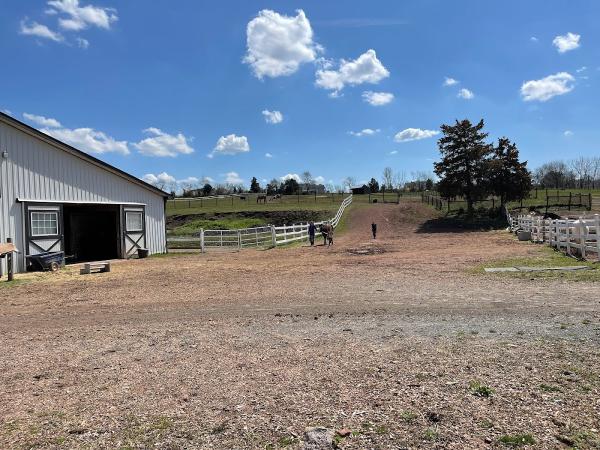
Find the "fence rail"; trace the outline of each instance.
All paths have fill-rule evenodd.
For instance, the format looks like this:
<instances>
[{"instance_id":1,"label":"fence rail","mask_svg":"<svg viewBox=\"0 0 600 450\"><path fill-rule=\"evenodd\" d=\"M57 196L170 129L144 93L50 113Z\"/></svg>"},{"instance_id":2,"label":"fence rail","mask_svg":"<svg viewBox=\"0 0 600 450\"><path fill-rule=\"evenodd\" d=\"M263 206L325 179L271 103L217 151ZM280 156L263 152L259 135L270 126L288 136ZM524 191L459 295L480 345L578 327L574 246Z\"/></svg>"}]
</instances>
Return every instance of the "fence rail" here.
<instances>
[{"instance_id":1,"label":"fence rail","mask_svg":"<svg viewBox=\"0 0 600 450\"><path fill-rule=\"evenodd\" d=\"M593 218L565 219L545 219L541 216L521 215L514 217L506 210L506 216L512 231L530 233L530 240L539 243L546 243L558 250L564 251L567 255L600 261L600 215L596 214Z\"/></svg>"},{"instance_id":2,"label":"fence rail","mask_svg":"<svg viewBox=\"0 0 600 450\"><path fill-rule=\"evenodd\" d=\"M297 241L308 239L308 223L279 226L270 226L229 230L200 230L197 236L186 236L168 237L169 248L192 249L199 249L203 252L208 249L235 250L252 247L273 247ZM350 194L342 202L335 216L331 220L314 223L318 226L329 222L336 229L345 210L352 202L353 198Z\"/></svg>"}]
</instances>

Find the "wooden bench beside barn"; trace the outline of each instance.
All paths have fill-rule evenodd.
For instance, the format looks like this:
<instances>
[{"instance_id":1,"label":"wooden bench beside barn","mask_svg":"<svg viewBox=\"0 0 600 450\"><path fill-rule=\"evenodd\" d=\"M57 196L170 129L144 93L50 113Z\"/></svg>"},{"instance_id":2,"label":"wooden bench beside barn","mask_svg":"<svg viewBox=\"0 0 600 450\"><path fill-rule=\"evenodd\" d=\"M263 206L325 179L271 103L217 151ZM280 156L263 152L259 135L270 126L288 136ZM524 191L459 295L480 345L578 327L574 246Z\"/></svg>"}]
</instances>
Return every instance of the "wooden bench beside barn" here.
<instances>
[{"instance_id":1,"label":"wooden bench beside barn","mask_svg":"<svg viewBox=\"0 0 600 450\"><path fill-rule=\"evenodd\" d=\"M101 273L110 272L111 267L110 262L96 262L94 263L85 263L83 268L80 269L80 274L82 275L94 273Z\"/></svg>"}]
</instances>

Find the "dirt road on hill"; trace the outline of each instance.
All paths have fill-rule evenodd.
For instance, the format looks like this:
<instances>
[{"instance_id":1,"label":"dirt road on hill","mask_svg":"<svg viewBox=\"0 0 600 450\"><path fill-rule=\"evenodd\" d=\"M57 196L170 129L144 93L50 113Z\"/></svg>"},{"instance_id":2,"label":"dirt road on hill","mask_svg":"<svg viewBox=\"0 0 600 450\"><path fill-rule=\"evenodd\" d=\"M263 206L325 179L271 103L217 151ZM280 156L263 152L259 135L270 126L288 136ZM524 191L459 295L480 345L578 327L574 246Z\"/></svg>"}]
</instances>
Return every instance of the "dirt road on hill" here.
<instances>
[{"instance_id":1,"label":"dirt road on hill","mask_svg":"<svg viewBox=\"0 0 600 450\"><path fill-rule=\"evenodd\" d=\"M535 255L539 247L520 243L504 232L460 232L436 227L435 211L419 203L410 201L395 205L355 206L350 212L345 231L336 235L335 245L174 256L116 263L111 273L82 277L73 270L0 291L0 448L300 448L304 428L313 425L351 429L352 435L339 439L340 449L378 448L503 448L502 440L532 437L536 448L600 447L600 301L597 283L512 279L473 274L467 269L495 258ZM378 240L371 239L371 221L378 223Z\"/></svg>"}]
</instances>

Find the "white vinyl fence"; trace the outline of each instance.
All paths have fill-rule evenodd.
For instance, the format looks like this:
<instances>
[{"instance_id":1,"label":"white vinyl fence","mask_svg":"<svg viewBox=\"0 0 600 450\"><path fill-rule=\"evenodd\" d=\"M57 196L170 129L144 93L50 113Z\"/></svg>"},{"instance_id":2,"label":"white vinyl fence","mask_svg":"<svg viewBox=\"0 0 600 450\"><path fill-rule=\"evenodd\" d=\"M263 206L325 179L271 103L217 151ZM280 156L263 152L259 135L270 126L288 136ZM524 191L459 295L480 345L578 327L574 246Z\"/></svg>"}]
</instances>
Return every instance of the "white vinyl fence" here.
<instances>
[{"instance_id":1,"label":"white vinyl fence","mask_svg":"<svg viewBox=\"0 0 600 450\"><path fill-rule=\"evenodd\" d=\"M564 251L567 255L579 257L590 260L594 259L600 261L600 215L596 214L593 218L565 219L545 219L539 216L523 215L513 217L506 211L507 217L512 231L522 231L531 233L531 241L541 243L546 243L558 250Z\"/></svg>"},{"instance_id":2,"label":"white vinyl fence","mask_svg":"<svg viewBox=\"0 0 600 450\"><path fill-rule=\"evenodd\" d=\"M238 250L251 247L272 247L302 240L308 240L308 223L301 223L292 225L259 227L230 230L200 230L199 235L191 237L169 237L168 242L175 248L198 248L203 252L208 249L225 250ZM352 194L343 200L335 216L331 220L320 222L315 222L316 227L328 222L336 228L345 210L352 202Z\"/></svg>"}]
</instances>

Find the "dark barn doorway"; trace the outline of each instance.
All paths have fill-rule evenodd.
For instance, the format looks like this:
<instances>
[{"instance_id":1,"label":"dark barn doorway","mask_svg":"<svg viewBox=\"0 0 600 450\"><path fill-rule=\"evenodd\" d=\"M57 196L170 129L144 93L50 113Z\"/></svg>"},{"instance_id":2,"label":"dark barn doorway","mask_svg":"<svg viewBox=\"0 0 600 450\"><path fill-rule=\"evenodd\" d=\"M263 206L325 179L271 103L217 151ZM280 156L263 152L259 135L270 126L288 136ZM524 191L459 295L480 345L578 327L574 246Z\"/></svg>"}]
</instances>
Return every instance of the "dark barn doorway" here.
<instances>
[{"instance_id":1,"label":"dark barn doorway","mask_svg":"<svg viewBox=\"0 0 600 450\"><path fill-rule=\"evenodd\" d=\"M65 254L68 262L96 261L98 260L115 259L120 257L120 238L119 205L96 205L64 204L63 208L64 226L64 238Z\"/></svg>"}]
</instances>

